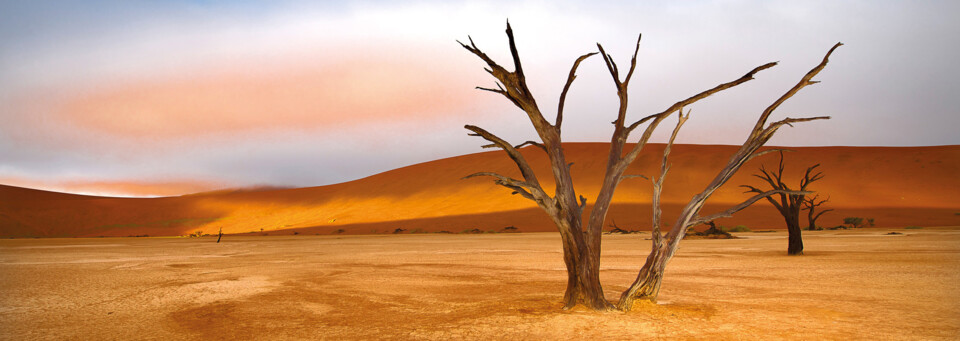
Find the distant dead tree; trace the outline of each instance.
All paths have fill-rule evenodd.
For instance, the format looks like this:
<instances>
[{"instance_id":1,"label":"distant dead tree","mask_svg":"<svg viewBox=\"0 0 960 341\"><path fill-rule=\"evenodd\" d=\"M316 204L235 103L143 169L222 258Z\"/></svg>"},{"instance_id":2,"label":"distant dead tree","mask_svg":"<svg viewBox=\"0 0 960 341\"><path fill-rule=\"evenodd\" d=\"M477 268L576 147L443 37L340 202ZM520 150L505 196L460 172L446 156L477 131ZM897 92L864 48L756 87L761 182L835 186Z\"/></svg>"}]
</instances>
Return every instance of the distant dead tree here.
<instances>
[{"instance_id":1,"label":"distant dead tree","mask_svg":"<svg viewBox=\"0 0 960 341\"><path fill-rule=\"evenodd\" d=\"M778 169L776 173L767 171L764 166L760 167L760 174L754 174L754 176L763 180L774 189L785 191L779 194L780 200L778 201L771 197L766 198L779 212L784 218L788 231L788 255L803 255L802 233L799 222L800 212L804 204L806 194L812 193L807 191L809 184L823 178L822 172L814 173L819 164L807 168L803 177L800 181L799 188L795 191L783 182L784 163L782 150L778 150L780 156ZM740 186L748 188L748 192L765 193L761 189L748 185Z\"/></svg>"},{"instance_id":2,"label":"distant dead tree","mask_svg":"<svg viewBox=\"0 0 960 341\"><path fill-rule=\"evenodd\" d=\"M814 230L823 229L818 227L815 223L818 218L823 214L829 212L834 210L832 209L820 210L819 213L815 213L816 208L820 206L829 201L829 197L825 199L819 200L818 195L814 195L812 198L805 198L802 203L803 209L808 211L808 230Z\"/></svg>"},{"instance_id":3,"label":"distant dead tree","mask_svg":"<svg viewBox=\"0 0 960 341\"><path fill-rule=\"evenodd\" d=\"M521 179L490 172L479 172L464 177L488 176L494 178L494 182L534 202L547 213L560 232L568 281L563 301L565 310L579 304L596 310L622 309L629 310L637 299L656 300L665 267L689 227L730 215L767 196L785 192L778 189L759 194L728 210L706 217L700 217L699 213L705 201L747 161L758 155L757 149L770 139L780 126L829 117L789 118L766 125L767 119L777 107L804 87L816 83L810 80L825 67L829 56L840 43L831 48L821 63L805 75L802 80L763 111L746 141L705 189L691 199L666 235L661 236L659 224L659 194L663 178L669 168L667 161L671 146L681 126L689 117L689 112L684 115L683 108L711 95L751 80L755 74L777 64L768 63L755 68L739 78L706 90L674 104L665 110L631 123L627 123L628 86L635 70L639 39L630 66L622 80L618 66L598 43L598 52L584 54L575 60L560 95L555 119L552 123L546 119L527 84L511 27L508 22L506 31L515 70L508 71L479 49L471 37L468 45L460 42L461 46L484 61L488 67L484 69L497 80L496 88L477 87L503 96L524 112L538 134L540 142L530 141L515 145L477 126L465 125L471 136L478 136L490 142L484 148L501 148L518 167ZM677 111L679 119L664 153L660 176L655 182L653 248L633 284L624 292L616 306L605 299L599 278L599 267L602 227L615 190L621 181L632 176L624 174L627 168L636 158L661 122ZM565 97L576 76L576 70L583 61L597 53L601 54L616 87L619 100L619 109L614 124L606 170L599 194L588 217L583 220L587 199L575 191L570 171L572 165L566 160L561 143L561 130ZM537 176L519 149L527 145L533 146L546 153L551 165L555 188L552 196L542 188ZM629 135L644 123L648 123L637 143L628 150L626 143Z\"/></svg>"}]
</instances>

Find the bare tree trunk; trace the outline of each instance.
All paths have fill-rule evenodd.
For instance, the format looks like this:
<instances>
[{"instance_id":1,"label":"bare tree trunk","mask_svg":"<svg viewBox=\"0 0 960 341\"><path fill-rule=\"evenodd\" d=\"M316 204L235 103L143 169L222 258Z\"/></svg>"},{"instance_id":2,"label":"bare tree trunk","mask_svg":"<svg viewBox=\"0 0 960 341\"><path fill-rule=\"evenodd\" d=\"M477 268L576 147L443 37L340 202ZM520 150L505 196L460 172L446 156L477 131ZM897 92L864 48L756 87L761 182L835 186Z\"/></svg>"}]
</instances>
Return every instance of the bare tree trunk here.
<instances>
[{"instance_id":1,"label":"bare tree trunk","mask_svg":"<svg viewBox=\"0 0 960 341\"><path fill-rule=\"evenodd\" d=\"M804 248L802 238L802 230L799 225L799 216L791 213L784 216L788 232L788 255L802 255Z\"/></svg>"}]
</instances>

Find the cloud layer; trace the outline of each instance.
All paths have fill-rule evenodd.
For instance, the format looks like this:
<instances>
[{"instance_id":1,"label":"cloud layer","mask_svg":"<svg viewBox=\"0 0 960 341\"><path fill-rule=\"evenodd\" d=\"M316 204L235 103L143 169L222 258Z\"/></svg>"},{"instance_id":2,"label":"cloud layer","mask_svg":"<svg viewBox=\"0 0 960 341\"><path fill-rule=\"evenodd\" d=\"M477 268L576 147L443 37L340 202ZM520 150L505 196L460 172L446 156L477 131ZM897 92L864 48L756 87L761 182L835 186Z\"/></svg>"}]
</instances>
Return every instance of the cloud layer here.
<instances>
[{"instance_id":1,"label":"cloud layer","mask_svg":"<svg viewBox=\"0 0 960 341\"><path fill-rule=\"evenodd\" d=\"M696 105L680 143L739 144L761 110L800 78L836 40L846 43L819 78L824 83L809 88L782 107L775 117L831 115L835 119L784 130L771 144L788 145L931 145L960 143L954 131L960 120L955 113L959 74L952 62L960 58L960 48L943 40L960 33L960 26L950 17L960 6L947 2L813 2L769 1L654 3L615 2L589 5L575 2L331 2L212 3L170 2L142 4L105 1L85 3L3 3L0 8L0 178L8 184L102 194L165 195L233 186L313 186L349 180L418 162L476 151L479 142L464 135L462 124L478 124L514 142L532 139L533 132L519 112L498 95L473 90L474 86L493 86L481 62L454 43L470 35L494 59L509 65L502 20L513 22L526 73L543 112L551 118L567 71L575 56L595 50L599 40L621 65L626 65L638 32L643 32L638 68L631 90L631 117L639 118L704 89L735 78L759 64L780 60L780 65L759 75L754 81ZM585 62L568 97L564 135L568 141L606 141L617 102L612 84L599 58Z\"/></svg>"}]
</instances>

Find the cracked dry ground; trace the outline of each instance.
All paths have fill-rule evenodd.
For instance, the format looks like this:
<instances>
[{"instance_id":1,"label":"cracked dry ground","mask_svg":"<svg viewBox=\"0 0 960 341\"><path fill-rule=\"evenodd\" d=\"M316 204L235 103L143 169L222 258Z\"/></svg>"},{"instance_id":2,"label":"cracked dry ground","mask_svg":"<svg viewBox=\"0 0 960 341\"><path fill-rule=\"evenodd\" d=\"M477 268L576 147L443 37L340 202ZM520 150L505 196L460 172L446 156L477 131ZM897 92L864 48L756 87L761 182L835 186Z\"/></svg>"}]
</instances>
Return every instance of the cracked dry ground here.
<instances>
[{"instance_id":1,"label":"cracked dry ground","mask_svg":"<svg viewBox=\"0 0 960 341\"><path fill-rule=\"evenodd\" d=\"M0 339L197 339L720 339L960 339L960 229L897 230L903 235L887 235L888 229L805 232L806 256L785 257L786 232L738 234L742 240L686 240L667 269L659 304L641 304L631 312L560 311L565 276L557 233L463 235L289 236L249 237L227 236L218 245L213 238L18 239L0 241ZM635 276L649 248L648 234L605 236L601 275L609 299L614 299Z\"/></svg>"}]
</instances>

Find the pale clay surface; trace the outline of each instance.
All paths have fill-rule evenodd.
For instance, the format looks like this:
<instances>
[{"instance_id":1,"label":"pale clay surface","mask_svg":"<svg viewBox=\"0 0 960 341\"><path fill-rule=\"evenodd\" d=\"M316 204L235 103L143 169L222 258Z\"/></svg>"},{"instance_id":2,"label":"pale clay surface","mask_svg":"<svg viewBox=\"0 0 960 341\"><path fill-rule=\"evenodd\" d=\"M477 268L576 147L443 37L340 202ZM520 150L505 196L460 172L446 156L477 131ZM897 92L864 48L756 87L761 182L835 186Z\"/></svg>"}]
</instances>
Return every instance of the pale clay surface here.
<instances>
[{"instance_id":1,"label":"pale clay surface","mask_svg":"<svg viewBox=\"0 0 960 341\"><path fill-rule=\"evenodd\" d=\"M741 233L737 240L686 240L667 269L658 305L639 303L631 313L560 310L565 278L557 233L463 235L285 236L252 237L226 236L220 245L210 238L0 239L0 339L184 339L191 340L246 339L741 339L958 339L960 330L960 230L928 229L896 230L904 235L885 235L890 229L805 232L806 256L786 257L786 232ZM649 249L648 234L605 236L601 275L608 299L615 300L634 277Z\"/></svg>"}]
</instances>

